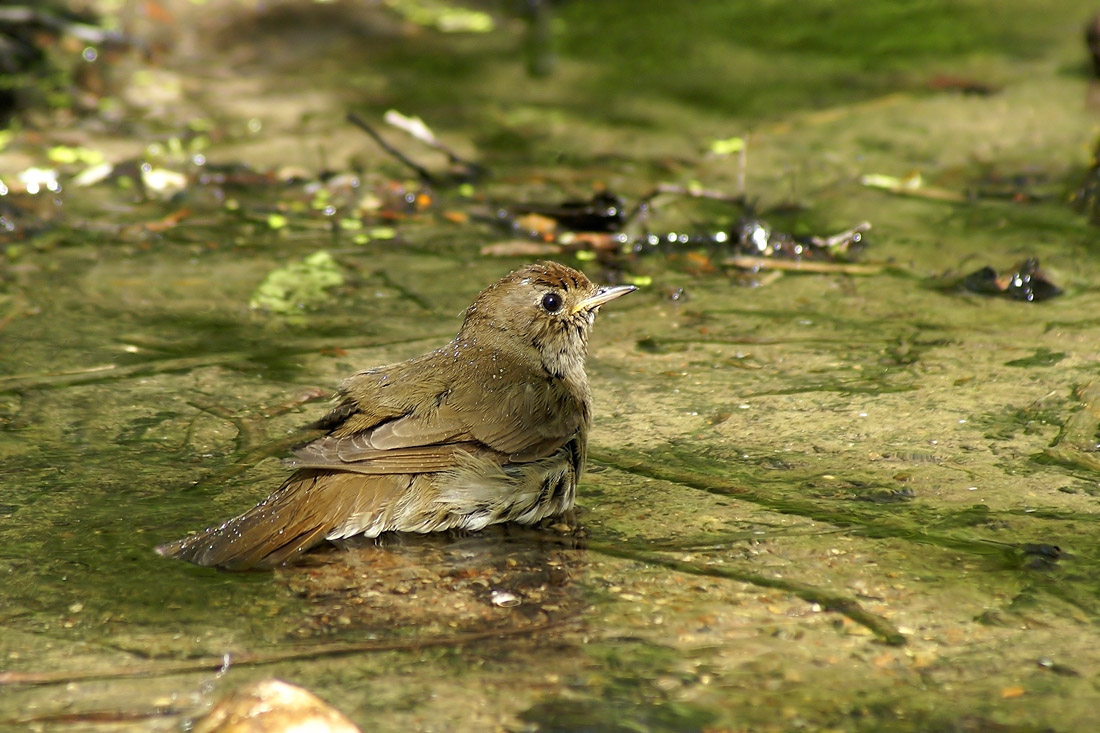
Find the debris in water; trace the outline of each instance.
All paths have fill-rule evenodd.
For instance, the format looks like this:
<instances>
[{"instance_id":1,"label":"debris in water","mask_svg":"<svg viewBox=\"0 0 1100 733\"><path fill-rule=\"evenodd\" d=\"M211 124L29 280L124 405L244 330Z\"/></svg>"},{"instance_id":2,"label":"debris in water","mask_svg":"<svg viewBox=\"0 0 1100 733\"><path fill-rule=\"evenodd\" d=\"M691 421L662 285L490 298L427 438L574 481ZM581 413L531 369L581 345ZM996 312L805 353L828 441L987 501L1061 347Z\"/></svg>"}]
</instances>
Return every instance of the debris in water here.
<instances>
[{"instance_id":1,"label":"debris in water","mask_svg":"<svg viewBox=\"0 0 1100 733\"><path fill-rule=\"evenodd\" d=\"M984 267L966 276L962 281L962 288L970 292L989 295L1004 295L1013 299L1034 302L1044 301L1059 295L1063 292L1059 287L1053 284L1040 268L1038 258L1031 257L1017 265L1010 274L1000 276L992 266Z\"/></svg>"}]
</instances>

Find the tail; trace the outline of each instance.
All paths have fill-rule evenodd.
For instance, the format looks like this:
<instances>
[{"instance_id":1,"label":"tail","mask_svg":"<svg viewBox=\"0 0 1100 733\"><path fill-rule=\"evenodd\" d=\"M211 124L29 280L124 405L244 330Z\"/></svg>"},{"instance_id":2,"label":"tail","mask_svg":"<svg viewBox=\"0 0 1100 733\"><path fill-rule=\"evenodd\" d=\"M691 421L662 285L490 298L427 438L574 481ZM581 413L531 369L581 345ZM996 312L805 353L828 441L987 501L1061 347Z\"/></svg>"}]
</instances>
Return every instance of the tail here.
<instances>
[{"instance_id":1,"label":"tail","mask_svg":"<svg viewBox=\"0 0 1100 733\"><path fill-rule=\"evenodd\" d=\"M355 474L303 469L296 473L277 491L244 514L194 535L158 546L155 550L162 556L179 559L205 566L215 566L230 570L269 569L291 561L322 542L345 523L350 515L365 508L363 504L379 498L380 478L392 479L396 477L371 477Z\"/></svg>"}]
</instances>

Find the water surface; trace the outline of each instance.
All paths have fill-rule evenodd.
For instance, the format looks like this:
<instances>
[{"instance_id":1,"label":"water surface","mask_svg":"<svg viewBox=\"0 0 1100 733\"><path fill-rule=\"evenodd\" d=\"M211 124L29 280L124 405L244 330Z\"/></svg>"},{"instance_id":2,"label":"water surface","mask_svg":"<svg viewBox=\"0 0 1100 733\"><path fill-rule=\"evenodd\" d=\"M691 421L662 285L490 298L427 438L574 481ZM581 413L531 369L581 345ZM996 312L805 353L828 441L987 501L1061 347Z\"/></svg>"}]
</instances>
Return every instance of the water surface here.
<instances>
[{"instance_id":1,"label":"water surface","mask_svg":"<svg viewBox=\"0 0 1100 733\"><path fill-rule=\"evenodd\" d=\"M56 678L5 685L0 720L17 727L172 730L239 685L273 675L313 689L368 730L1088 730L1097 702L1099 590L1095 394L1100 333L1096 231L1066 200L1084 172L1096 123L1079 31L1088 3L927 3L905 10L886 4L697 3L673 15L663 3L570 3L560 10L554 74L536 81L525 75L518 20L487 36L447 36L406 26L376 8L302 4L264 13L230 4L221 15L182 4L178 50L152 67L178 86L155 110L133 93L127 123L102 128L85 121L16 137L0 159L4 174L43 161L47 145L80 141L126 159L204 119L206 161L357 173L381 197L408 174L342 118L349 107L378 118L388 106L422 116L449 142L494 170L468 197L441 190L430 209L366 223L398 235L368 241L316 214L301 184L197 185L170 201L144 200L115 185L63 189L40 231L7 242L0 278L1 666L16 675L56 671ZM226 574L157 558L153 546L241 511L276 487L286 470L262 449L325 411L315 398L356 369L411 357L447 341L475 292L527 259L481 256L480 246L513 238L482 222L442 215L500 201L584 198L603 185L634 201L662 181L735 191L737 161L706 154L712 139L748 136L746 190L765 209L793 203L772 222L801 234L832 233L868 219L873 225L862 260L887 265L873 276L789 274L759 287L681 254L647 256L624 266L653 284L600 313L589 361L597 412L577 527L399 540L317 553L307 564L270 573ZM248 308L267 273L321 250L334 255L345 283L289 317ZM1037 304L959 293L943 283L987 264L1002 269L1035 255L1066 294ZM735 214L720 206L677 201L658 208L649 224L657 231L730 223ZM860 175L915 173L963 201L898 196L859 185ZM989 84L993 94L965 94L941 82L945 75ZM121 62L116 73L146 80L136 56ZM597 278L622 274L562 255ZM179 226L148 226L186 208Z\"/></svg>"}]
</instances>

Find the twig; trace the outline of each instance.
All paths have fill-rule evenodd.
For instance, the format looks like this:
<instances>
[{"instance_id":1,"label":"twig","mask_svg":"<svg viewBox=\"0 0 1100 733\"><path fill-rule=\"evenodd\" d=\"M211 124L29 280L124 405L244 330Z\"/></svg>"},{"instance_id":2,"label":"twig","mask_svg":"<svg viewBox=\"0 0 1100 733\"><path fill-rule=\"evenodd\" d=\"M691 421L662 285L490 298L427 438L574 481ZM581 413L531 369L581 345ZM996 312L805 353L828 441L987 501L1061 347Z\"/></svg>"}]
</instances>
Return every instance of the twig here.
<instances>
[{"instance_id":1,"label":"twig","mask_svg":"<svg viewBox=\"0 0 1100 733\"><path fill-rule=\"evenodd\" d=\"M244 473L265 458L283 455L291 448L321 436L323 431L305 427L279 439L261 443L258 438L259 432L257 428L260 419L282 414L302 404L330 397L330 393L318 388L313 388L272 409L261 409L258 416L242 417L218 405L188 401L196 408L232 423L238 429L237 448L238 458L230 465L210 473L183 490L203 489L212 484L219 486L229 479Z\"/></svg>"},{"instance_id":2,"label":"twig","mask_svg":"<svg viewBox=\"0 0 1100 733\"><path fill-rule=\"evenodd\" d=\"M888 645L899 646L906 644L905 636L883 617L865 610L855 599L817 587L795 581L761 575L734 568L705 565L661 556L654 553L640 552L627 549L618 544L588 543L588 550L619 558L659 565L682 573L733 580L760 587L772 588L788 592L809 603L819 604L824 610L836 612L865 627Z\"/></svg>"},{"instance_id":3,"label":"twig","mask_svg":"<svg viewBox=\"0 0 1100 733\"><path fill-rule=\"evenodd\" d=\"M253 427L246 418L242 417L219 403L198 398L192 398L186 401L192 407L233 424L238 433L238 450L255 442L252 438L254 433Z\"/></svg>"},{"instance_id":4,"label":"twig","mask_svg":"<svg viewBox=\"0 0 1100 733\"><path fill-rule=\"evenodd\" d=\"M466 159L460 156L436 137L429 127L418 117L409 117L395 110L388 110L384 115L383 119L388 124L402 130L424 144L444 154L451 164L465 168L469 177L479 177L484 175L489 171L480 164Z\"/></svg>"},{"instance_id":5,"label":"twig","mask_svg":"<svg viewBox=\"0 0 1100 733\"><path fill-rule=\"evenodd\" d=\"M886 191L896 195L939 201L958 203L966 202L969 198L965 194L952 190L924 185L921 177L917 175L906 178L900 178L879 174L866 174L859 179L860 184L867 187Z\"/></svg>"},{"instance_id":6,"label":"twig","mask_svg":"<svg viewBox=\"0 0 1100 733\"><path fill-rule=\"evenodd\" d=\"M253 667L291 661L308 660L363 653L393 651L412 651L430 648L461 646L485 640L526 636L554 630L575 622L580 617L578 612L561 619L524 627L496 629L405 641L370 641L317 645L293 649L199 658L182 662L168 661L80 672L55 670L38 672L0 672L0 685L52 685L93 680L144 677L159 677L200 672L225 671L234 666Z\"/></svg>"},{"instance_id":7,"label":"twig","mask_svg":"<svg viewBox=\"0 0 1100 733\"><path fill-rule=\"evenodd\" d=\"M106 373L113 377L121 372L125 373L127 369L116 364L110 363L72 370L40 374L23 374L0 377L0 392L18 392L31 387L50 387L65 386L69 384L96 381L107 378Z\"/></svg>"},{"instance_id":8,"label":"twig","mask_svg":"<svg viewBox=\"0 0 1100 733\"><path fill-rule=\"evenodd\" d=\"M131 365L106 364L83 369L53 373L14 375L0 378L0 392L20 392L33 389L66 387L71 385L113 380L120 380L133 377L176 372L184 372L201 367L222 365L248 361L256 356L250 351L230 351L191 357L178 357L158 359ZM364 339L340 344L343 349L383 347L439 339L445 336L430 336L381 342ZM281 353L286 355L315 353L334 346L333 339L318 339L299 342L297 346L284 348Z\"/></svg>"},{"instance_id":9,"label":"twig","mask_svg":"<svg viewBox=\"0 0 1100 733\"><path fill-rule=\"evenodd\" d=\"M692 186L683 186L676 184L661 183L646 197L651 199L660 194L667 194L685 196L691 198L699 198L720 201L728 203L742 205L746 204L745 197L740 192L734 196L723 191Z\"/></svg>"},{"instance_id":10,"label":"twig","mask_svg":"<svg viewBox=\"0 0 1100 733\"><path fill-rule=\"evenodd\" d=\"M184 491L204 490L211 485L220 486L228 480L246 472L262 460L266 458L285 455L292 447L300 445L321 436L323 432L305 428L283 438L246 449L232 464L208 474L193 484L182 489Z\"/></svg>"},{"instance_id":11,"label":"twig","mask_svg":"<svg viewBox=\"0 0 1100 733\"><path fill-rule=\"evenodd\" d=\"M885 619L864 609L855 599L821 588L798 582L766 576L735 568L706 565L668 557L667 552L685 550L663 547L656 551L632 549L620 541L612 542L593 541L586 536L582 545L584 549L611 557L660 566L676 572L732 580L761 587L773 588L786 591L810 603L816 603L826 610L840 613L854 622L866 627L885 643L892 645L905 645L905 637ZM539 533L539 541L567 548L575 548L576 537Z\"/></svg>"},{"instance_id":12,"label":"twig","mask_svg":"<svg viewBox=\"0 0 1100 733\"><path fill-rule=\"evenodd\" d=\"M674 466L667 461L647 461L635 455L625 455L590 447L590 460L627 473L675 483L719 496L734 497L777 513L798 516L843 527L854 527L863 537L876 538L906 537L916 542L921 542L980 555L1015 556L1020 548L1015 545L970 538L944 532L935 532L922 527L919 531L899 525L879 513L865 514L853 507L848 511L837 511L809 502L784 497L773 497L746 486L734 485L726 479Z\"/></svg>"},{"instance_id":13,"label":"twig","mask_svg":"<svg viewBox=\"0 0 1100 733\"><path fill-rule=\"evenodd\" d=\"M853 275L873 275L882 272L884 266L869 264L841 263L748 256L734 256L724 260L724 264L747 270L759 270L764 269L812 273L831 273Z\"/></svg>"},{"instance_id":14,"label":"twig","mask_svg":"<svg viewBox=\"0 0 1100 733\"><path fill-rule=\"evenodd\" d=\"M58 724L67 725L82 724L86 725L132 723L179 716L186 712L184 708L157 707L149 710L92 710L81 712L61 712L21 717L16 719L0 720L0 725L25 728L35 724Z\"/></svg>"},{"instance_id":15,"label":"twig","mask_svg":"<svg viewBox=\"0 0 1100 733\"><path fill-rule=\"evenodd\" d=\"M347 113L347 120L367 133L384 151L415 172L422 181L430 185L436 185L439 181L430 171L409 158L399 150L388 143L370 124L354 113Z\"/></svg>"}]
</instances>

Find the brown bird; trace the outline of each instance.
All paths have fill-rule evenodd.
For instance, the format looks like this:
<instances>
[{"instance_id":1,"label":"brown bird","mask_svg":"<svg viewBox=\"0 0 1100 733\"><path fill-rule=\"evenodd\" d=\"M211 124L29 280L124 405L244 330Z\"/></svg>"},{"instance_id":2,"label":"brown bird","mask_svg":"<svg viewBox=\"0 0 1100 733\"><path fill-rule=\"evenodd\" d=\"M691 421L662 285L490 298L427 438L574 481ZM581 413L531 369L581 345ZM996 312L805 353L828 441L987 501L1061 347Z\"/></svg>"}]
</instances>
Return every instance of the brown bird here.
<instances>
[{"instance_id":1,"label":"brown bird","mask_svg":"<svg viewBox=\"0 0 1100 733\"><path fill-rule=\"evenodd\" d=\"M634 290L633 286L597 287L583 273L551 261L520 268L484 290L467 310L460 333L444 347L405 362L365 370L347 379L340 387L335 408L313 426L327 433L297 450L290 462L297 470L277 491L253 508L219 526L156 548L161 555L229 569L268 568L283 564L324 541L393 531L422 533L451 529L478 530L501 521L531 524L571 509L585 460L592 400L585 370L588 336L599 306Z\"/></svg>"}]
</instances>

